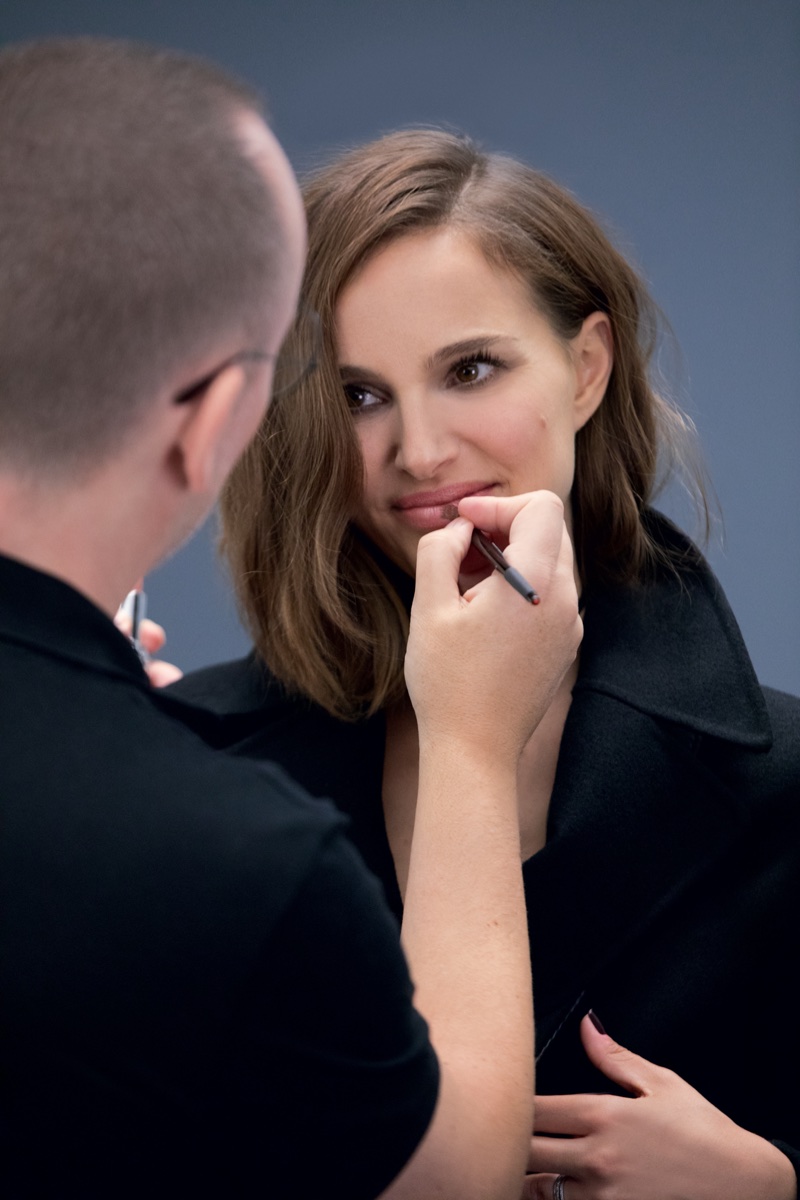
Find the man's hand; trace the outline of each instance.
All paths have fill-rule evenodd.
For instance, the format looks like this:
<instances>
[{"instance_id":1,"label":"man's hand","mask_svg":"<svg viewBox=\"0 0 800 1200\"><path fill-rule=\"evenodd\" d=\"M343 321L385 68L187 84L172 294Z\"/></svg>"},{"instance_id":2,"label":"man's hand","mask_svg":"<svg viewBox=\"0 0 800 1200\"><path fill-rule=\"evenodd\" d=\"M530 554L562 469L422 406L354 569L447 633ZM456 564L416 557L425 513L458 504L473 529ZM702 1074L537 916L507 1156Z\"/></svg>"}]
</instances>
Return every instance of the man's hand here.
<instances>
[{"instance_id":1,"label":"man's hand","mask_svg":"<svg viewBox=\"0 0 800 1200\"><path fill-rule=\"evenodd\" d=\"M548 491L508 498L469 497L459 503L460 516L447 527L421 538L417 556L416 588L406 662L406 679L423 740L429 730L435 736L470 742L473 753L484 746L487 754L518 756L546 709L576 655L582 634L573 572L572 551L560 500ZM536 588L542 603L532 606L495 571L461 597L458 587L459 568L468 548L473 523L507 541L506 558Z\"/></svg>"},{"instance_id":2,"label":"man's hand","mask_svg":"<svg viewBox=\"0 0 800 1200\"><path fill-rule=\"evenodd\" d=\"M419 725L419 781L401 934L416 987L415 1004L428 1023L441 1068L441 1089L435 1117L417 1152L385 1194L393 1200L448 1197L460 1200L516 1200L523 1179L532 1118L533 1032L529 942L521 868L518 803L518 757L575 657L582 631L562 503L550 493L500 499L484 497L460 502L464 515L420 541L405 675ZM496 572L460 595L459 570L469 547L473 521L502 538L508 560L537 589L542 603L532 606Z\"/></svg>"},{"instance_id":3,"label":"man's hand","mask_svg":"<svg viewBox=\"0 0 800 1200\"><path fill-rule=\"evenodd\" d=\"M176 665L160 660L153 659L144 665L151 684L155 687L165 687L183 677L183 672ZM149 656L157 654L166 642L166 633L162 626L146 618L140 623L138 633L139 641ZM131 637L131 617L120 611L115 616L114 623L125 636Z\"/></svg>"}]
</instances>

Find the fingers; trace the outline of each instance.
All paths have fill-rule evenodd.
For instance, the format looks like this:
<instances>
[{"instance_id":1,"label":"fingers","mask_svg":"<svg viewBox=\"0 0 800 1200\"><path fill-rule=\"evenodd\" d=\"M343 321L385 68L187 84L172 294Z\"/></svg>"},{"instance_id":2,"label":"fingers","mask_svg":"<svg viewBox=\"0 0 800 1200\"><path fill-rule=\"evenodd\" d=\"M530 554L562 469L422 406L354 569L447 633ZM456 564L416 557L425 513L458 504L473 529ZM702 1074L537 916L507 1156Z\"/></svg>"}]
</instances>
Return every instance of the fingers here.
<instances>
[{"instance_id":1,"label":"fingers","mask_svg":"<svg viewBox=\"0 0 800 1200\"><path fill-rule=\"evenodd\" d=\"M531 1139L527 1170L534 1173L548 1173L580 1176L585 1169L585 1147L582 1139L573 1140L561 1138L541 1137L537 1135Z\"/></svg>"},{"instance_id":2,"label":"fingers","mask_svg":"<svg viewBox=\"0 0 800 1200\"><path fill-rule=\"evenodd\" d=\"M585 1185L573 1179L567 1178L562 1179L560 1192L556 1191L558 1175L553 1173L526 1175L520 1196L520 1200L552 1200L559 1195L565 1200L589 1200L591 1193L586 1190Z\"/></svg>"},{"instance_id":3,"label":"fingers","mask_svg":"<svg viewBox=\"0 0 800 1200\"><path fill-rule=\"evenodd\" d=\"M425 609L461 600L458 585L458 576L460 565L469 547L472 525L468 520L458 516L445 528L428 534L420 540L417 552L415 594L414 607Z\"/></svg>"},{"instance_id":4,"label":"fingers","mask_svg":"<svg viewBox=\"0 0 800 1200\"><path fill-rule=\"evenodd\" d=\"M592 1132L596 1125L597 1097L591 1094L556 1096L537 1096L535 1100L534 1131L538 1134L549 1134L579 1136L584 1136Z\"/></svg>"},{"instance_id":5,"label":"fingers","mask_svg":"<svg viewBox=\"0 0 800 1200\"><path fill-rule=\"evenodd\" d=\"M479 528L487 530L505 544L507 560L520 570L543 568L546 574L559 559L565 532L562 503L552 492L540 491L511 497L467 497L459 503L459 512Z\"/></svg>"},{"instance_id":6,"label":"fingers","mask_svg":"<svg viewBox=\"0 0 800 1200\"><path fill-rule=\"evenodd\" d=\"M658 1085L671 1073L622 1047L597 1027L589 1014L582 1019L580 1030L582 1041L588 1057L603 1074L636 1096L650 1095Z\"/></svg>"},{"instance_id":7,"label":"fingers","mask_svg":"<svg viewBox=\"0 0 800 1200\"><path fill-rule=\"evenodd\" d=\"M163 627L148 618L140 622L138 632L138 639L144 649L151 654L155 654L162 648L166 641L166 634ZM129 614L120 609L114 617L114 624L124 635L130 637L132 629L132 620Z\"/></svg>"},{"instance_id":8,"label":"fingers","mask_svg":"<svg viewBox=\"0 0 800 1200\"><path fill-rule=\"evenodd\" d=\"M500 753L518 755L546 710L576 654L582 633L571 566L571 551L561 503L552 493L538 492L523 497L490 498L493 510L512 536L505 554L514 567L535 587L544 603L534 608L522 600L497 571L473 585L462 599L457 580L474 525L462 516L420 540L417 553L416 586L405 666L407 686L421 726L441 737L446 725L449 738L468 738L471 751L476 754L479 740L492 761Z\"/></svg>"},{"instance_id":9,"label":"fingers","mask_svg":"<svg viewBox=\"0 0 800 1200\"><path fill-rule=\"evenodd\" d=\"M176 665L160 660L154 660L145 663L145 670L153 687L160 688L168 686L183 677L183 672ZM148 618L140 622L138 632L138 642L148 655L154 655L162 648L166 641L166 634L163 627ZM132 623L131 615L120 608L114 618L114 625L127 637L131 637Z\"/></svg>"},{"instance_id":10,"label":"fingers","mask_svg":"<svg viewBox=\"0 0 800 1200\"><path fill-rule=\"evenodd\" d=\"M144 667L152 686L158 688L166 687L182 678L184 674L176 665L160 660L154 660Z\"/></svg>"},{"instance_id":11,"label":"fingers","mask_svg":"<svg viewBox=\"0 0 800 1200\"><path fill-rule=\"evenodd\" d=\"M114 616L114 623L118 630L126 636L130 638L132 627L132 620L129 614L125 612L120 608Z\"/></svg>"},{"instance_id":12,"label":"fingers","mask_svg":"<svg viewBox=\"0 0 800 1200\"><path fill-rule=\"evenodd\" d=\"M525 1178L522 1191L520 1195L520 1200L553 1200L553 1187L555 1176L530 1175Z\"/></svg>"},{"instance_id":13,"label":"fingers","mask_svg":"<svg viewBox=\"0 0 800 1200\"><path fill-rule=\"evenodd\" d=\"M552 492L541 491L513 497L466 497L458 507L480 528L488 530L504 549L506 559L532 586L543 600L553 595L570 610L573 606L577 614L577 595L574 578L572 546L564 521L563 504ZM466 592L466 598L471 601L483 594L480 583Z\"/></svg>"},{"instance_id":14,"label":"fingers","mask_svg":"<svg viewBox=\"0 0 800 1200\"><path fill-rule=\"evenodd\" d=\"M524 493L516 496L467 496L458 502L458 513L478 527L492 533L508 537L514 519L537 493Z\"/></svg>"},{"instance_id":15,"label":"fingers","mask_svg":"<svg viewBox=\"0 0 800 1200\"><path fill-rule=\"evenodd\" d=\"M138 640L146 651L151 654L155 654L162 648L166 641L166 634L164 628L155 622L146 619L140 623L138 633Z\"/></svg>"}]
</instances>

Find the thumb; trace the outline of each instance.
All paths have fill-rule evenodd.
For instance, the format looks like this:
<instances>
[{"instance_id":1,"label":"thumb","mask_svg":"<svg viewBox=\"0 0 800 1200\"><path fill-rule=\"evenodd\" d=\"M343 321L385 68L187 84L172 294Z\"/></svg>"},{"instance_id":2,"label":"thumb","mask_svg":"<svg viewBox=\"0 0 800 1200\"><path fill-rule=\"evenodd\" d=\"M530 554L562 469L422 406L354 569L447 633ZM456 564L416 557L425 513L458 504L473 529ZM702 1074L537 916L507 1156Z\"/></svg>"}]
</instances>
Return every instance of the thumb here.
<instances>
[{"instance_id":1,"label":"thumb","mask_svg":"<svg viewBox=\"0 0 800 1200\"><path fill-rule=\"evenodd\" d=\"M591 1012L583 1018L580 1028L583 1045L589 1059L605 1076L636 1096L650 1095L654 1090L662 1073L662 1068L624 1048L607 1035L596 1015Z\"/></svg>"}]
</instances>

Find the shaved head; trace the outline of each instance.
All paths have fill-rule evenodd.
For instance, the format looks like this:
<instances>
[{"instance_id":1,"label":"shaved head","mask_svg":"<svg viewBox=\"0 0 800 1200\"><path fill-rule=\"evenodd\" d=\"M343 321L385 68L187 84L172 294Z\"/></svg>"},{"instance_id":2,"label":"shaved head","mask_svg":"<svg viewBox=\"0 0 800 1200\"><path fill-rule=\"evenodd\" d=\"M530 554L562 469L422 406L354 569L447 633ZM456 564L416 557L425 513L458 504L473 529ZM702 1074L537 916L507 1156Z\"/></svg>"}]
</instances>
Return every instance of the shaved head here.
<instances>
[{"instance_id":1,"label":"shaved head","mask_svg":"<svg viewBox=\"0 0 800 1200\"><path fill-rule=\"evenodd\" d=\"M218 351L231 353L246 342L272 351L276 330L285 328L287 279L291 296L297 271L295 224L299 219L287 197L292 172L263 122L258 96L205 61L139 44L93 39L65 39L10 47L0 52L0 340L0 466L41 475L78 476L112 455L156 398L181 383Z\"/></svg>"}]
</instances>

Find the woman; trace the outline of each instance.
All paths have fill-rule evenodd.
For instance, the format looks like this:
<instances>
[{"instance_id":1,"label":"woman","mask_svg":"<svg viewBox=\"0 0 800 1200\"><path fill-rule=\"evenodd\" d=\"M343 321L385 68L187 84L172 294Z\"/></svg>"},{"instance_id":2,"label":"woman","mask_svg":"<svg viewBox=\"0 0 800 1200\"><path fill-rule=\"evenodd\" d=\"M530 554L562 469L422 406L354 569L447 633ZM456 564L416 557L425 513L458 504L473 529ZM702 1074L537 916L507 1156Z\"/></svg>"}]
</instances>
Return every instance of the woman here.
<instances>
[{"instance_id":1,"label":"woman","mask_svg":"<svg viewBox=\"0 0 800 1200\"><path fill-rule=\"evenodd\" d=\"M224 501L224 544L257 650L252 659L199 673L179 686L185 697L213 709L215 739L243 754L278 759L315 794L332 796L351 816L353 837L400 912L416 795L417 729L403 690L402 665L417 542L469 494L510 495L544 486L563 498L571 525L586 633L580 657L519 761L520 813L537 1015L537 1112L528 1196L659 1198L796 1197L800 1110L792 1085L800 1075L800 1038L788 998L798 904L798 703L759 686L721 589L691 542L649 507L660 472L680 451L682 422L648 382L648 363L655 336L654 310L639 280L586 211L548 179L507 158L483 155L464 139L432 130L394 134L346 155L311 181L306 190L310 245L304 298L320 315L324 338L317 373L271 408L257 446L243 460ZM465 589L492 569L472 550L461 567ZM633 1054L626 1054L582 1016L591 1008ZM293 352L310 336L300 320Z\"/></svg>"}]
</instances>

